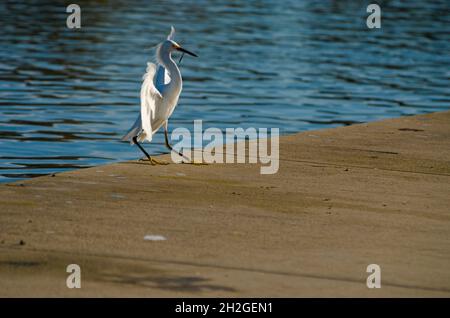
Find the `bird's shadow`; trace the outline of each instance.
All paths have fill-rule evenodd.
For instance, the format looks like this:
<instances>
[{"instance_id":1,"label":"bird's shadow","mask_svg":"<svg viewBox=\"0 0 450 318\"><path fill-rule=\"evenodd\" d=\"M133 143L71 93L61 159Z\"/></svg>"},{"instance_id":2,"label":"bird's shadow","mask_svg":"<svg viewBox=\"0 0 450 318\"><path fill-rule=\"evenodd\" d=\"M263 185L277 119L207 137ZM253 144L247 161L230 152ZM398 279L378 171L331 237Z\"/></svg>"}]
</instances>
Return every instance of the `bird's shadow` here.
<instances>
[{"instance_id":1,"label":"bird's shadow","mask_svg":"<svg viewBox=\"0 0 450 318\"><path fill-rule=\"evenodd\" d=\"M141 287L160 289L174 291L193 292L212 291L233 292L237 291L234 288L210 283L210 279L200 277L188 276L160 276L138 275L129 275L107 274L103 276L104 280L114 283L142 286Z\"/></svg>"}]
</instances>

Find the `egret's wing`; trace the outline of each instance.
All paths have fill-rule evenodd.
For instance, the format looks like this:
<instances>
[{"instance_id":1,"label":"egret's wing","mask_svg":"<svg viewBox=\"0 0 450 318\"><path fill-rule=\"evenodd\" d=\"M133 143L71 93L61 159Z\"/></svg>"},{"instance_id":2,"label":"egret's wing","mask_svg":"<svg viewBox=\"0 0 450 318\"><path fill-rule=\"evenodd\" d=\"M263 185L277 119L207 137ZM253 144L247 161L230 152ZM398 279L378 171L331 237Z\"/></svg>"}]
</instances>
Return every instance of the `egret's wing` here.
<instances>
[{"instance_id":1,"label":"egret's wing","mask_svg":"<svg viewBox=\"0 0 450 318\"><path fill-rule=\"evenodd\" d=\"M162 99L162 96L155 86L153 82L156 72L156 65L153 63L147 63L147 68L146 72L143 77L143 81L140 94L141 100L141 117L142 129L144 133L144 140L151 141L153 132L151 122L155 115L157 101Z\"/></svg>"},{"instance_id":2,"label":"egret's wing","mask_svg":"<svg viewBox=\"0 0 450 318\"><path fill-rule=\"evenodd\" d=\"M171 31L167 38L167 40L174 40L175 34L175 29L172 25L171 27Z\"/></svg>"}]
</instances>

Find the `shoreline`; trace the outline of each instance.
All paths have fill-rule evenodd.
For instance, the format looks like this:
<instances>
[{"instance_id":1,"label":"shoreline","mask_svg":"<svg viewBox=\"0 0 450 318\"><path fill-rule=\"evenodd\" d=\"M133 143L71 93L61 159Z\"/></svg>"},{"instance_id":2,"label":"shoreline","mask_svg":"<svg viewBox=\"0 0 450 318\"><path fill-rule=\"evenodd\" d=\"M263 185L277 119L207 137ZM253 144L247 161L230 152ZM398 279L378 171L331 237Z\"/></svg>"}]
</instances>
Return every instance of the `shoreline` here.
<instances>
[{"instance_id":1,"label":"shoreline","mask_svg":"<svg viewBox=\"0 0 450 318\"><path fill-rule=\"evenodd\" d=\"M116 159L109 162L104 162L99 164L86 166L84 167L68 168L68 170L49 172L49 173L31 177L17 178L9 178L12 180L6 181L2 181L0 178L0 185L14 183L33 179L43 177L84 169L99 167L107 165L116 164L126 162L131 162L139 160L138 158L142 158L145 156L137 148L136 153L136 158L128 158ZM380 119L376 119L372 121L362 122L357 122L348 124L344 124L340 123L337 127L328 127L317 129L310 129L294 132L285 133L285 134L280 133L277 135L281 138L299 134L303 134L308 132L321 131L331 129L341 128L358 125L381 122L381 121L418 116L436 113L437 112L425 112L420 114L412 115L405 115L401 116L384 118ZM154 153L150 153L151 156L156 158L158 157L171 155L170 154L165 146L161 148L165 151L158 151ZM190 150L197 153L202 151L197 148L193 149ZM229 143L223 143L219 144L225 148ZM249 139L254 142L260 139L266 139L264 138L260 138L256 139ZM242 141L238 140L232 143L236 144ZM144 148L149 143L143 143ZM123 142L127 144L130 142ZM437 111L440 112L446 112L444 111ZM225 152L221 153L225 155ZM148 149L145 150L149 151Z\"/></svg>"},{"instance_id":2,"label":"shoreline","mask_svg":"<svg viewBox=\"0 0 450 318\"><path fill-rule=\"evenodd\" d=\"M98 164L79 167L66 168L69 170L63 170L55 171L44 174L42 174L38 171L31 172L30 174L40 174L32 177L23 177L25 178L17 177L11 178L7 181L0 179L0 185L14 183L33 179L43 177L74 171L82 169L92 168L124 162L130 162L135 161L145 156L136 148L135 157L116 159ZM280 132L278 136L281 138L285 137L309 132L340 128L357 125L366 124L406 117L412 117L430 114L436 112L425 112L415 115L400 115L396 117L380 118L370 121L365 122L343 123L336 124L339 126L331 127L327 127L316 129L308 129L295 132L282 133ZM161 143L161 150L154 153L150 153L151 156L157 158L157 157L170 155L166 147ZM228 143L222 143L221 145L225 148ZM192 152L200 152L196 147ZM148 143L143 143L144 147L148 146ZM74 154L64 154L70 157ZM125 144L129 144L129 142L122 142ZM242 141L238 140L235 144ZM255 141L253 138L251 141ZM38 157L32 159L38 159ZM11 170L17 170L16 168Z\"/></svg>"}]
</instances>

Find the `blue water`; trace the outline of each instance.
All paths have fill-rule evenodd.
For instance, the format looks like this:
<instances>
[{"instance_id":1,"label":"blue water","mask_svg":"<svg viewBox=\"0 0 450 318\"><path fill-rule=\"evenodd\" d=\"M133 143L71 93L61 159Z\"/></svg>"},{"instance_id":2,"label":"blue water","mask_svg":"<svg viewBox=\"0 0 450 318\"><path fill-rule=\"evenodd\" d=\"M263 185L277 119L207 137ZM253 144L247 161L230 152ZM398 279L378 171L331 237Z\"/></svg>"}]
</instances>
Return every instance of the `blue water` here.
<instances>
[{"instance_id":1,"label":"blue water","mask_svg":"<svg viewBox=\"0 0 450 318\"><path fill-rule=\"evenodd\" d=\"M368 29L365 24L367 1L179 1L76 1L82 9L82 29L70 31L66 26L65 1L1 1L0 6L0 19L2 27L0 38L0 183L66 170L141 157L139 150L120 140L139 112L139 89L146 62L151 59L153 46L166 37L172 24L177 28L176 41L201 56L197 59L185 56L181 65L184 82L184 89L178 106L170 120L170 128L185 127L192 129L193 119L203 119L203 127L278 127L283 134L377 120L386 118L445 110L450 108L450 1L378 1L382 10L382 29ZM153 143L145 145L150 152L156 154L165 152L162 134L158 134Z\"/></svg>"}]
</instances>

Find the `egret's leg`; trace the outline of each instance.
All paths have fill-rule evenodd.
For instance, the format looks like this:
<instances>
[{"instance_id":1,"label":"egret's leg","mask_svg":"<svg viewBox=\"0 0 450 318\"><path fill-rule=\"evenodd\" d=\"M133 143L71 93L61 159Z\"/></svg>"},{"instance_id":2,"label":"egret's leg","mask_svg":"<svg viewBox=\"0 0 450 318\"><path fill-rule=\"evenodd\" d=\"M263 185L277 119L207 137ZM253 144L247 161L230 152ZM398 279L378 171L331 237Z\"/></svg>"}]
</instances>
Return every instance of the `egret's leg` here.
<instances>
[{"instance_id":1,"label":"egret's leg","mask_svg":"<svg viewBox=\"0 0 450 318\"><path fill-rule=\"evenodd\" d=\"M152 158L146 151L139 143L137 140L137 136L133 137L133 141L138 147L145 155L148 159L149 161L152 165L161 164L169 164L167 163L158 161Z\"/></svg>"},{"instance_id":2,"label":"egret's leg","mask_svg":"<svg viewBox=\"0 0 450 318\"><path fill-rule=\"evenodd\" d=\"M164 126L165 144L168 149L172 152L173 151L177 153L177 154L185 159L189 162L191 160L188 158L180 152L174 150L172 146L170 145L168 137L168 122L166 121Z\"/></svg>"},{"instance_id":3,"label":"egret's leg","mask_svg":"<svg viewBox=\"0 0 450 318\"><path fill-rule=\"evenodd\" d=\"M184 163L196 165L207 165L207 163L199 162L195 162L195 161L190 159L183 154L183 153L175 151L171 145L170 144L168 138L168 123L166 120L165 127L165 142L166 146L170 151L174 151L179 155L185 159L187 161L182 161L182 163Z\"/></svg>"},{"instance_id":4,"label":"egret's leg","mask_svg":"<svg viewBox=\"0 0 450 318\"><path fill-rule=\"evenodd\" d=\"M145 149L141 146L137 140L137 137L136 136L132 138L134 143L135 144L137 145L139 149L143 152L150 162L152 161L152 160L151 156L147 153Z\"/></svg>"}]
</instances>

